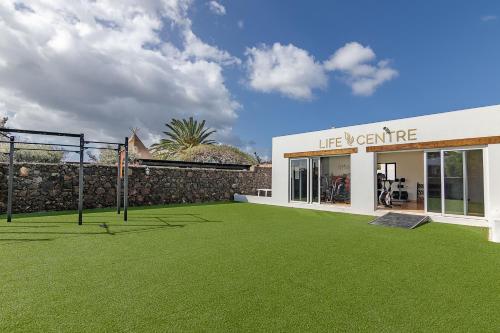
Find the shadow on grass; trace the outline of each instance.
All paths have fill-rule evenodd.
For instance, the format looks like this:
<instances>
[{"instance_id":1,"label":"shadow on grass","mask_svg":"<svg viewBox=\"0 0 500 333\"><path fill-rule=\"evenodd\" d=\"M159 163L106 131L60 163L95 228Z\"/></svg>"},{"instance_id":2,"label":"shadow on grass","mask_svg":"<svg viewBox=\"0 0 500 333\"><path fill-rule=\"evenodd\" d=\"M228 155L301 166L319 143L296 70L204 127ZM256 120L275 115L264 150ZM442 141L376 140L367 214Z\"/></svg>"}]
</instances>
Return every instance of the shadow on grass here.
<instances>
[{"instance_id":1,"label":"shadow on grass","mask_svg":"<svg viewBox=\"0 0 500 333\"><path fill-rule=\"evenodd\" d=\"M181 228L185 226L181 225L155 225L152 227L127 230L114 231L109 228L103 228L103 231L97 232L70 232L40 231L36 232L32 231L0 231L0 235L8 234L11 235L30 235L35 237L38 235L47 235L64 236L62 237L40 238L0 238L0 245L4 245L9 244L23 242L52 241L58 239L71 237L94 236L114 236L124 234L128 234L148 232L155 230L160 230L170 228Z\"/></svg>"},{"instance_id":2,"label":"shadow on grass","mask_svg":"<svg viewBox=\"0 0 500 333\"><path fill-rule=\"evenodd\" d=\"M31 235L35 237L38 235L57 235L71 237L104 235L117 236L124 234L140 233L175 228L184 228L187 224L198 223L218 223L223 221L210 220L202 217L197 214L165 214L156 216L142 216L139 218L147 223L140 223L137 219L133 222L110 221L109 217L104 215L94 216L95 218L99 218L99 220L84 222L82 226L78 226L75 221L58 221L44 220L24 222L14 222L4 225L0 225L1 228L17 228L17 230L12 230L0 229L0 235ZM48 241L66 237L40 238L0 238L0 245L8 244L25 241L27 242L44 241ZM63 227L63 225L73 225L77 228L91 228L100 227L99 231L88 231L85 229L77 231L61 231L43 230L43 228L52 228ZM179 218L183 216L189 218L189 221ZM153 223L158 221L158 225Z\"/></svg>"},{"instance_id":3,"label":"shadow on grass","mask_svg":"<svg viewBox=\"0 0 500 333\"><path fill-rule=\"evenodd\" d=\"M13 225L10 224L6 225L0 225L0 228L55 228L60 227L62 226L56 225L51 226L47 225ZM31 223L33 222L28 222Z\"/></svg>"},{"instance_id":4,"label":"shadow on grass","mask_svg":"<svg viewBox=\"0 0 500 333\"><path fill-rule=\"evenodd\" d=\"M239 202L229 201L220 201L216 202L192 203L158 204L160 205L143 206L128 206L129 213L133 212L153 210L157 209L180 208L193 207L212 206L234 204L240 204ZM57 216L68 215L74 215L78 213L76 209L75 210L53 211L48 211L32 213L15 213L12 218L41 217ZM83 214L86 215L91 215L97 213L111 213L116 212L116 207L111 207L107 208L100 208L84 209ZM6 213L0 214L0 219L6 219ZM178 215L184 215L183 213Z\"/></svg>"},{"instance_id":5,"label":"shadow on grass","mask_svg":"<svg viewBox=\"0 0 500 333\"><path fill-rule=\"evenodd\" d=\"M112 223L112 226L149 226L144 224L140 224L134 225L129 222L134 221L131 223L136 223L140 220L151 220L160 222L164 224L177 223L209 223L224 222L219 220L210 220L203 217L198 214L163 214L158 216L151 216L129 217L129 221L124 221L117 219L111 219L110 216L101 215L97 215L89 217L90 221L83 220L83 225L96 225L104 223ZM76 225L78 221L55 221L45 218L37 217L37 220L33 221L16 221L2 225L0 227L17 227L21 228L30 225L34 228L39 227L41 228L46 227L50 224L72 224ZM18 225L13 225L15 223ZM54 227L59 227L55 225Z\"/></svg>"},{"instance_id":6,"label":"shadow on grass","mask_svg":"<svg viewBox=\"0 0 500 333\"><path fill-rule=\"evenodd\" d=\"M26 242L45 241L50 241L54 239L50 238L37 238L39 239L32 238L34 239L26 238L9 238L5 239L0 239L0 243L3 242Z\"/></svg>"},{"instance_id":7,"label":"shadow on grass","mask_svg":"<svg viewBox=\"0 0 500 333\"><path fill-rule=\"evenodd\" d=\"M56 238L3 238L5 239L0 239L0 245L16 244L20 243L33 242L42 242L51 241L55 239Z\"/></svg>"},{"instance_id":8,"label":"shadow on grass","mask_svg":"<svg viewBox=\"0 0 500 333\"><path fill-rule=\"evenodd\" d=\"M76 221L40 221L20 222L16 225L6 224L8 225L0 225L0 228L46 228L63 227L63 225L74 225L79 227L86 226L96 226L105 223L109 224L112 227L132 227L155 226L169 225L174 226L178 225L180 223L191 224L214 223L220 223L224 221L218 220L205 220L207 219L199 220L164 220L161 218L154 217L152 221L144 221L147 222L152 222L157 221L163 224L144 224L143 224L138 221L131 222L116 221L104 220L84 221L82 225L83 226L79 226Z\"/></svg>"}]
</instances>

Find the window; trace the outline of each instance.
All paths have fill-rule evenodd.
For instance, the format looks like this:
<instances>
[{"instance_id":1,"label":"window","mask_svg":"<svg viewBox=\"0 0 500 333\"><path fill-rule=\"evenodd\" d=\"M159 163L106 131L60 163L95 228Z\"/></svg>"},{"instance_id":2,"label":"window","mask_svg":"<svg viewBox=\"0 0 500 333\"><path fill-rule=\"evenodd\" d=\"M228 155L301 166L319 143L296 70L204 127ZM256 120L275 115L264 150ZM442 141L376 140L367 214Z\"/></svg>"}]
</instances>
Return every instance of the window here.
<instances>
[{"instance_id":1,"label":"window","mask_svg":"<svg viewBox=\"0 0 500 333\"><path fill-rule=\"evenodd\" d=\"M350 204L350 156L337 156L289 159L289 200L294 201L312 203L327 203L331 204L336 203Z\"/></svg>"},{"instance_id":2,"label":"window","mask_svg":"<svg viewBox=\"0 0 500 333\"><path fill-rule=\"evenodd\" d=\"M327 203L331 204L338 203L350 204L351 173L350 156L333 156L331 157L322 157L320 166L321 174L321 195L320 193L321 203Z\"/></svg>"},{"instance_id":3,"label":"window","mask_svg":"<svg viewBox=\"0 0 500 333\"><path fill-rule=\"evenodd\" d=\"M384 179L389 180L395 181L396 179L396 163L379 163L377 169L377 175L378 179L380 177Z\"/></svg>"}]
</instances>

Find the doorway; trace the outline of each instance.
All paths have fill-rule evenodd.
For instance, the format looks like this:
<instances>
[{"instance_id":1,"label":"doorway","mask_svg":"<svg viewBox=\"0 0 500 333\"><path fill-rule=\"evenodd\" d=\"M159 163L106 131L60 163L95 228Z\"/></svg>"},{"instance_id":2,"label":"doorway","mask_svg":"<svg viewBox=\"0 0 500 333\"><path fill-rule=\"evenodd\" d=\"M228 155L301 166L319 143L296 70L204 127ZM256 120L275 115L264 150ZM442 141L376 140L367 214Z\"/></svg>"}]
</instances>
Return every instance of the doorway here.
<instances>
[{"instance_id":1,"label":"doorway","mask_svg":"<svg viewBox=\"0 0 500 333\"><path fill-rule=\"evenodd\" d=\"M385 152L377 154L376 185L376 193L377 209L386 210L393 210L417 213L423 214L425 208L424 201L424 151L400 151L398 152ZM391 196L392 205L388 206L380 197L383 192L389 192Z\"/></svg>"}]
</instances>

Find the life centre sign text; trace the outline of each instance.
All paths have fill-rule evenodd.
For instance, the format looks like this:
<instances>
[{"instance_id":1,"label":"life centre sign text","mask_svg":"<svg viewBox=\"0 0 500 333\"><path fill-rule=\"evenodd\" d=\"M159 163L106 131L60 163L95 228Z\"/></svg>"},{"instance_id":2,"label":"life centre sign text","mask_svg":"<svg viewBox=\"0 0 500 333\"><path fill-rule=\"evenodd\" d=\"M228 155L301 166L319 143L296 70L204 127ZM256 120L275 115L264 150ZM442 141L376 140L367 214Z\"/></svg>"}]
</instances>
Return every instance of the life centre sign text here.
<instances>
[{"instance_id":1,"label":"life centre sign text","mask_svg":"<svg viewBox=\"0 0 500 333\"><path fill-rule=\"evenodd\" d=\"M352 135L348 132L344 132L344 136L320 139L319 146L320 149L327 149L347 147L354 146L371 145L412 142L417 140L417 129L409 129L392 131L385 127L383 132L377 133L369 133L356 135Z\"/></svg>"}]
</instances>

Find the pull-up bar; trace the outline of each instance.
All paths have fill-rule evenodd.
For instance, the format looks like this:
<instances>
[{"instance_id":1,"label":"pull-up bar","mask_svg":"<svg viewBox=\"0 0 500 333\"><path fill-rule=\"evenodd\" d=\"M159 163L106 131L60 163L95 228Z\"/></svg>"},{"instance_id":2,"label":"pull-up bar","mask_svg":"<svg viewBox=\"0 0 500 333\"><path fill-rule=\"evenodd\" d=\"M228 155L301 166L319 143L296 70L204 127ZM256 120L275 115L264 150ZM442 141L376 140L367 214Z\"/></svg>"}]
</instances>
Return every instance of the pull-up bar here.
<instances>
[{"instance_id":1,"label":"pull-up bar","mask_svg":"<svg viewBox=\"0 0 500 333\"><path fill-rule=\"evenodd\" d=\"M0 132L13 133L33 134L38 135L58 136L75 137L79 137L84 134L67 133L59 132L42 131L34 130L14 129L4 128L0 128Z\"/></svg>"},{"instance_id":2,"label":"pull-up bar","mask_svg":"<svg viewBox=\"0 0 500 333\"><path fill-rule=\"evenodd\" d=\"M104 150L114 150L112 151L120 150L119 148L115 148L99 147L86 147L83 149L89 149Z\"/></svg>"},{"instance_id":3,"label":"pull-up bar","mask_svg":"<svg viewBox=\"0 0 500 333\"><path fill-rule=\"evenodd\" d=\"M0 143L9 143L8 193L7 214L7 222L12 222L12 216L13 189L14 159L14 154L16 150L70 152L79 153L79 168L78 215L78 223L80 226L83 222L83 188L84 176L83 172L84 156L85 149L97 149L116 150L118 153L117 183L116 187L117 193L117 213L120 214L121 166L121 154L124 153L124 170L123 174L124 192L123 204L124 208L124 222L128 219L127 213L128 209L128 138L125 138L125 143L118 143L98 141L85 141L83 133L79 134L31 130L4 128L0 128L0 135L9 138L9 141L0 141ZM42 143L36 142L29 142L15 141L15 136L3 134L4 132L9 134L14 133L53 136L63 136L75 138L80 138L79 145ZM65 147L78 147L80 150L49 149L39 148L32 148L16 147L15 144L38 145L47 145ZM89 143L100 144L117 145L117 148L91 147L85 147ZM120 150L123 146L123 151Z\"/></svg>"},{"instance_id":4,"label":"pull-up bar","mask_svg":"<svg viewBox=\"0 0 500 333\"><path fill-rule=\"evenodd\" d=\"M95 144L100 144L117 145L122 146L125 144L121 143L110 142L96 141L85 141L86 144L90 143Z\"/></svg>"},{"instance_id":5,"label":"pull-up bar","mask_svg":"<svg viewBox=\"0 0 500 333\"><path fill-rule=\"evenodd\" d=\"M14 141L15 144L34 145L45 145L52 146L71 147L79 147L79 145L63 144L41 143L43 142L28 142L18 141ZM10 141L4 141L0 140L0 143L10 143ZM8 136L7 136L8 138L10 137Z\"/></svg>"},{"instance_id":6,"label":"pull-up bar","mask_svg":"<svg viewBox=\"0 0 500 333\"><path fill-rule=\"evenodd\" d=\"M15 147L14 150L18 150L35 151L41 151L58 152L66 152L79 153L79 151L74 150L56 149L35 148L23 148Z\"/></svg>"}]
</instances>

